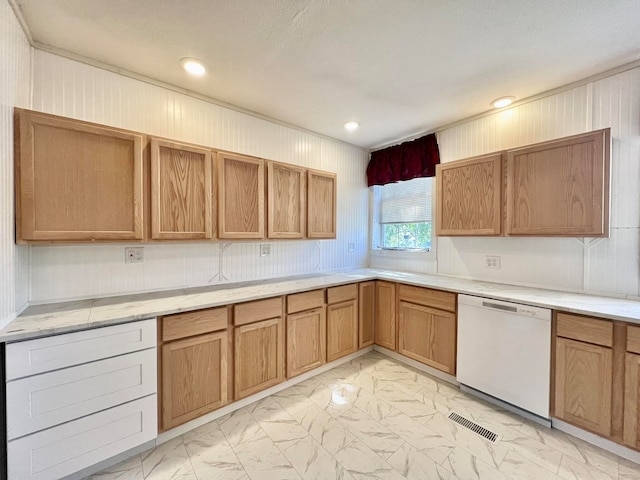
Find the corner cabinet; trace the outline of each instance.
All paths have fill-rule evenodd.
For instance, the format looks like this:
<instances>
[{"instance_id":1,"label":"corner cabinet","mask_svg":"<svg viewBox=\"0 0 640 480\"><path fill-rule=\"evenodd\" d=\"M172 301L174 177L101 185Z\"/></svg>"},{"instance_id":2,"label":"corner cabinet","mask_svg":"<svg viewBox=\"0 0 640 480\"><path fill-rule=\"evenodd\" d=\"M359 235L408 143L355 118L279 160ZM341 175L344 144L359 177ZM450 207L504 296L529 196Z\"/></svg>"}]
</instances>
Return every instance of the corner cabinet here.
<instances>
[{"instance_id":1,"label":"corner cabinet","mask_svg":"<svg viewBox=\"0 0 640 480\"><path fill-rule=\"evenodd\" d=\"M214 235L213 177L214 173L211 151L196 147L166 141L153 138L151 142L151 238L156 239L211 239Z\"/></svg>"},{"instance_id":2,"label":"corner cabinet","mask_svg":"<svg viewBox=\"0 0 640 480\"><path fill-rule=\"evenodd\" d=\"M393 351L396 351L396 284L390 282L380 281L375 281L375 307L376 312L375 316L374 339L375 344Z\"/></svg>"},{"instance_id":3,"label":"corner cabinet","mask_svg":"<svg viewBox=\"0 0 640 480\"><path fill-rule=\"evenodd\" d=\"M485 236L500 235L502 231L502 153L499 153L465 160L436 165L436 214L437 218L436 227L438 236Z\"/></svg>"},{"instance_id":4,"label":"corner cabinet","mask_svg":"<svg viewBox=\"0 0 640 480\"><path fill-rule=\"evenodd\" d=\"M306 169L289 165L267 161L267 238L296 239L304 238L306 231Z\"/></svg>"},{"instance_id":5,"label":"corner cabinet","mask_svg":"<svg viewBox=\"0 0 640 480\"><path fill-rule=\"evenodd\" d=\"M80 121L26 110L15 109L16 145L16 217L17 241L127 241L143 239L143 135Z\"/></svg>"},{"instance_id":6,"label":"corner cabinet","mask_svg":"<svg viewBox=\"0 0 640 480\"><path fill-rule=\"evenodd\" d=\"M257 158L222 152L218 152L217 157L218 181L218 238L255 239L262 239L265 235L265 215L264 160Z\"/></svg>"},{"instance_id":7,"label":"corner cabinet","mask_svg":"<svg viewBox=\"0 0 640 480\"><path fill-rule=\"evenodd\" d=\"M307 182L308 196L307 203L308 207L307 214L307 237L321 239L336 239L336 212L337 190L337 177L335 173L312 170L307 171Z\"/></svg>"},{"instance_id":8,"label":"corner cabinet","mask_svg":"<svg viewBox=\"0 0 640 480\"><path fill-rule=\"evenodd\" d=\"M358 299L359 305L358 311L359 319L359 349L374 344L374 326L376 310L375 297L376 281L369 281L367 282L360 282L359 287Z\"/></svg>"},{"instance_id":9,"label":"corner cabinet","mask_svg":"<svg viewBox=\"0 0 640 480\"><path fill-rule=\"evenodd\" d=\"M609 181L610 159L610 128L507 151L506 178L506 235L553 236L578 236L603 237L609 235Z\"/></svg>"}]
</instances>

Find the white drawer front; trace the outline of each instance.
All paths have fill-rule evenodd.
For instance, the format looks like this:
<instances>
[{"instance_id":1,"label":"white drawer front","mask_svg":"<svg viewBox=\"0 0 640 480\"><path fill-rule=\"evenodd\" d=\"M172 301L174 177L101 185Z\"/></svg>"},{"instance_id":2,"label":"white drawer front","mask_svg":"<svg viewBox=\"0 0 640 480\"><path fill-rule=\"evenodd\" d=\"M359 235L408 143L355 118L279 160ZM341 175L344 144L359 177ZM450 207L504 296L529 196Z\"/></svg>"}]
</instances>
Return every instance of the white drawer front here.
<instances>
[{"instance_id":1,"label":"white drawer front","mask_svg":"<svg viewBox=\"0 0 640 480\"><path fill-rule=\"evenodd\" d=\"M14 379L93 361L140 350L155 346L157 341L156 334L156 319L142 321L94 329L8 344L6 348L6 370L7 380Z\"/></svg>"},{"instance_id":2,"label":"white drawer front","mask_svg":"<svg viewBox=\"0 0 640 480\"><path fill-rule=\"evenodd\" d=\"M157 403L156 394L64 424L56 427L8 442L8 473L10 479L23 480L35 479L40 480L58 479L154 439L157 435Z\"/></svg>"},{"instance_id":3,"label":"white drawer front","mask_svg":"<svg viewBox=\"0 0 640 480\"><path fill-rule=\"evenodd\" d=\"M6 387L7 403L7 436L9 440L16 438L121 404L157 392L157 350L153 348L99 361L8 382Z\"/></svg>"}]
</instances>

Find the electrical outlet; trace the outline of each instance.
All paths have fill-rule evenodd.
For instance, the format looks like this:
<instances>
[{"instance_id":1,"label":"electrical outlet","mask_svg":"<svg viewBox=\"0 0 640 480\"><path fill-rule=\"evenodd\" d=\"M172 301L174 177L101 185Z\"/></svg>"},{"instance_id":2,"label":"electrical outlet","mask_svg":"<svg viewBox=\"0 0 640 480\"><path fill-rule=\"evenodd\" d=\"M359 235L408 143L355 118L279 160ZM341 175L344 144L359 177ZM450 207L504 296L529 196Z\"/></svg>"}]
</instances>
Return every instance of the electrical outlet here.
<instances>
[{"instance_id":1,"label":"electrical outlet","mask_svg":"<svg viewBox=\"0 0 640 480\"><path fill-rule=\"evenodd\" d=\"M501 257L499 256L495 256L485 255L485 268L496 269L500 269L501 267Z\"/></svg>"},{"instance_id":2,"label":"electrical outlet","mask_svg":"<svg viewBox=\"0 0 640 480\"><path fill-rule=\"evenodd\" d=\"M143 263L143 247L125 247L125 263Z\"/></svg>"},{"instance_id":3,"label":"electrical outlet","mask_svg":"<svg viewBox=\"0 0 640 480\"><path fill-rule=\"evenodd\" d=\"M355 244L353 243L348 243L348 252L355 252Z\"/></svg>"},{"instance_id":4,"label":"electrical outlet","mask_svg":"<svg viewBox=\"0 0 640 480\"><path fill-rule=\"evenodd\" d=\"M262 257L267 256L271 254L271 244L260 244L260 256Z\"/></svg>"}]
</instances>

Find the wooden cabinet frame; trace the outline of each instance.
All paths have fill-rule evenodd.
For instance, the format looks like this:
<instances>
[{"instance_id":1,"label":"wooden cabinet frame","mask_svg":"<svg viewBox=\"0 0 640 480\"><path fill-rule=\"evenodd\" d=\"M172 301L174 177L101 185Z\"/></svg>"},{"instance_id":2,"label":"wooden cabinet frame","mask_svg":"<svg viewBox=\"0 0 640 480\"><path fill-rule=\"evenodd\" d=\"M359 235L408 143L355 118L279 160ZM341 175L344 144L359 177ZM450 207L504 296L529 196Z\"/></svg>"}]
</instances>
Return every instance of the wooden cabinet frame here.
<instances>
[{"instance_id":1,"label":"wooden cabinet frame","mask_svg":"<svg viewBox=\"0 0 640 480\"><path fill-rule=\"evenodd\" d=\"M307 203L308 207L307 214L307 238L336 238L336 213L337 191L337 177L335 173L324 172L315 170L308 170L307 185L308 198Z\"/></svg>"},{"instance_id":2,"label":"wooden cabinet frame","mask_svg":"<svg viewBox=\"0 0 640 480\"><path fill-rule=\"evenodd\" d=\"M305 168L271 161L267 161L267 238L294 239L304 238L307 227L306 221L307 199L306 183L307 179Z\"/></svg>"},{"instance_id":3,"label":"wooden cabinet frame","mask_svg":"<svg viewBox=\"0 0 640 480\"><path fill-rule=\"evenodd\" d=\"M210 239L214 237L215 223L213 212L215 204L213 190L215 170L213 166L212 154L210 150L160 139L151 138L151 235L153 239Z\"/></svg>"}]
</instances>

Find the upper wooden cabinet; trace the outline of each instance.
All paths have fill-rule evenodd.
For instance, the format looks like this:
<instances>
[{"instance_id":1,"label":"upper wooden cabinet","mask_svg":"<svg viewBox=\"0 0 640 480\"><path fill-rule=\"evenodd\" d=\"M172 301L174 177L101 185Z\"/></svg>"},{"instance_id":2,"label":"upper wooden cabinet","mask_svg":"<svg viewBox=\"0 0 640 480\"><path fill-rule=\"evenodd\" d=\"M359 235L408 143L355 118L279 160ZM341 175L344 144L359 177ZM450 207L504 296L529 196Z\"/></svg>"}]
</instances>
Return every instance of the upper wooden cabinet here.
<instances>
[{"instance_id":1,"label":"upper wooden cabinet","mask_svg":"<svg viewBox=\"0 0 640 480\"><path fill-rule=\"evenodd\" d=\"M506 219L505 234L510 235L551 236L608 236L609 216L610 128L507 151L506 180Z\"/></svg>"},{"instance_id":2,"label":"upper wooden cabinet","mask_svg":"<svg viewBox=\"0 0 640 480\"><path fill-rule=\"evenodd\" d=\"M289 165L267 161L267 197L268 203L267 234L268 238L276 238L295 239L304 237L306 230L306 169Z\"/></svg>"},{"instance_id":3,"label":"upper wooden cabinet","mask_svg":"<svg viewBox=\"0 0 640 480\"><path fill-rule=\"evenodd\" d=\"M217 155L218 181L218 236L221 238L260 239L265 237L265 216L264 163L262 159L228 153L220 152Z\"/></svg>"},{"instance_id":4,"label":"upper wooden cabinet","mask_svg":"<svg viewBox=\"0 0 640 480\"><path fill-rule=\"evenodd\" d=\"M151 139L151 214L152 222L151 235L153 239L211 239L214 235L212 179L213 171L211 151L191 146L155 139Z\"/></svg>"},{"instance_id":5,"label":"upper wooden cabinet","mask_svg":"<svg viewBox=\"0 0 640 480\"><path fill-rule=\"evenodd\" d=\"M436 210L437 220L436 224L437 234L441 236L500 235L502 231L502 161L503 153L498 153L444 164L436 165Z\"/></svg>"},{"instance_id":6,"label":"upper wooden cabinet","mask_svg":"<svg viewBox=\"0 0 640 480\"><path fill-rule=\"evenodd\" d=\"M70 119L16 108L16 140L15 144L16 174L16 226L18 242L36 241L143 240L143 135Z\"/></svg>"},{"instance_id":7,"label":"upper wooden cabinet","mask_svg":"<svg viewBox=\"0 0 640 480\"><path fill-rule=\"evenodd\" d=\"M307 173L307 183L308 193L307 237L312 238L336 238L336 210L337 178L335 173L322 172L310 169Z\"/></svg>"}]
</instances>

